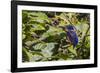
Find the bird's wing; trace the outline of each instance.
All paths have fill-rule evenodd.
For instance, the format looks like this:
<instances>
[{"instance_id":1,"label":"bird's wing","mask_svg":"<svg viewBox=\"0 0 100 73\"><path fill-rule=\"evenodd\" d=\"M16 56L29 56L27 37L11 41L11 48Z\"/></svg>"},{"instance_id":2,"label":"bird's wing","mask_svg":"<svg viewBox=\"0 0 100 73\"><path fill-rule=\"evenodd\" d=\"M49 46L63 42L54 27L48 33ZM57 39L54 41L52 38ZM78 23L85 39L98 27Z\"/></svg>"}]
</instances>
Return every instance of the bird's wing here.
<instances>
[{"instance_id":1,"label":"bird's wing","mask_svg":"<svg viewBox=\"0 0 100 73\"><path fill-rule=\"evenodd\" d=\"M76 33L77 32L72 31L68 31L67 35L74 47L75 46L76 46L78 42L78 37Z\"/></svg>"}]
</instances>

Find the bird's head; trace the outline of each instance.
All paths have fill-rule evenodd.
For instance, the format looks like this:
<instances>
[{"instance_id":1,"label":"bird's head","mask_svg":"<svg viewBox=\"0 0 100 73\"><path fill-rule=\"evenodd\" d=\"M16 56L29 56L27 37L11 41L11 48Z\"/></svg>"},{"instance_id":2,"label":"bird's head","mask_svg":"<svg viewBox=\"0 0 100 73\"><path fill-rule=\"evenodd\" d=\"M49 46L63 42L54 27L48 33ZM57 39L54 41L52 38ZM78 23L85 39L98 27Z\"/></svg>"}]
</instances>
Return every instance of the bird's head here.
<instances>
[{"instance_id":1,"label":"bird's head","mask_svg":"<svg viewBox=\"0 0 100 73\"><path fill-rule=\"evenodd\" d=\"M65 28L68 30L74 30L75 28L75 27L71 25L67 25Z\"/></svg>"},{"instance_id":2,"label":"bird's head","mask_svg":"<svg viewBox=\"0 0 100 73\"><path fill-rule=\"evenodd\" d=\"M66 31L76 31L76 28L72 25L69 25L65 26L60 26L60 29L61 27L64 31L68 32Z\"/></svg>"}]
</instances>

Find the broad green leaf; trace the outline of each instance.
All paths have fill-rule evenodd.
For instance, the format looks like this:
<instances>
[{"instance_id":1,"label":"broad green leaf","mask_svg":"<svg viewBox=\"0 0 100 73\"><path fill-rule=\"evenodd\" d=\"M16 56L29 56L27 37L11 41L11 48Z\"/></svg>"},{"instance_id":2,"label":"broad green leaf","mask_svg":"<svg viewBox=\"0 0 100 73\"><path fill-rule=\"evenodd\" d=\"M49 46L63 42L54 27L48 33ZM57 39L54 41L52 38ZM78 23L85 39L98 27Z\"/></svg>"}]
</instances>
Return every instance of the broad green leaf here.
<instances>
[{"instance_id":1,"label":"broad green leaf","mask_svg":"<svg viewBox=\"0 0 100 73\"><path fill-rule=\"evenodd\" d=\"M28 14L33 17L31 17L31 20L34 20L41 23L44 23L45 19L47 21L49 21L47 15L45 13L39 12L33 12Z\"/></svg>"},{"instance_id":2,"label":"broad green leaf","mask_svg":"<svg viewBox=\"0 0 100 73\"><path fill-rule=\"evenodd\" d=\"M43 57L43 56L40 52L32 51L31 52L33 56L31 60L32 61L37 61L42 59Z\"/></svg>"},{"instance_id":3,"label":"broad green leaf","mask_svg":"<svg viewBox=\"0 0 100 73\"><path fill-rule=\"evenodd\" d=\"M33 24L33 27L29 30L34 31L41 30L45 30L45 26L44 28L41 24Z\"/></svg>"},{"instance_id":4,"label":"broad green leaf","mask_svg":"<svg viewBox=\"0 0 100 73\"><path fill-rule=\"evenodd\" d=\"M26 48L23 48L22 51L23 51L23 55L27 61L31 61L31 60L33 56Z\"/></svg>"},{"instance_id":5,"label":"broad green leaf","mask_svg":"<svg viewBox=\"0 0 100 73\"><path fill-rule=\"evenodd\" d=\"M47 43L45 48L41 50L43 51L41 52L44 56L45 57L51 57L53 53L52 51L55 46L56 43Z\"/></svg>"},{"instance_id":6,"label":"broad green leaf","mask_svg":"<svg viewBox=\"0 0 100 73\"><path fill-rule=\"evenodd\" d=\"M24 43L28 46L32 46L32 44L39 43L39 42L44 43L44 42L38 39L34 39L33 41L27 41Z\"/></svg>"},{"instance_id":7,"label":"broad green leaf","mask_svg":"<svg viewBox=\"0 0 100 73\"><path fill-rule=\"evenodd\" d=\"M63 54L64 53L59 53L59 58L65 60L68 58L67 55Z\"/></svg>"},{"instance_id":8,"label":"broad green leaf","mask_svg":"<svg viewBox=\"0 0 100 73\"><path fill-rule=\"evenodd\" d=\"M46 37L58 35L58 36L63 33L65 33L62 29L55 27L50 26L50 28L47 32L42 35L42 37L46 38L44 37Z\"/></svg>"},{"instance_id":9,"label":"broad green leaf","mask_svg":"<svg viewBox=\"0 0 100 73\"><path fill-rule=\"evenodd\" d=\"M36 50L40 50L45 48L46 46L46 44L44 43L39 43L34 46L32 47Z\"/></svg>"},{"instance_id":10,"label":"broad green leaf","mask_svg":"<svg viewBox=\"0 0 100 73\"><path fill-rule=\"evenodd\" d=\"M40 52L34 51L32 51L30 52L34 55L38 55L43 56Z\"/></svg>"},{"instance_id":11,"label":"broad green leaf","mask_svg":"<svg viewBox=\"0 0 100 73\"><path fill-rule=\"evenodd\" d=\"M28 22L29 21L28 14L27 12L22 11L22 21L24 24Z\"/></svg>"},{"instance_id":12,"label":"broad green leaf","mask_svg":"<svg viewBox=\"0 0 100 73\"><path fill-rule=\"evenodd\" d=\"M32 41L28 41L24 43L28 46L31 46L33 42Z\"/></svg>"},{"instance_id":13,"label":"broad green leaf","mask_svg":"<svg viewBox=\"0 0 100 73\"><path fill-rule=\"evenodd\" d=\"M42 59L44 57L40 56L42 55L34 54L31 60L31 63L33 61L37 61Z\"/></svg>"},{"instance_id":14,"label":"broad green leaf","mask_svg":"<svg viewBox=\"0 0 100 73\"><path fill-rule=\"evenodd\" d=\"M72 45L71 47L68 47L69 52L73 53L76 57L77 56L77 52L75 48L74 49Z\"/></svg>"}]
</instances>

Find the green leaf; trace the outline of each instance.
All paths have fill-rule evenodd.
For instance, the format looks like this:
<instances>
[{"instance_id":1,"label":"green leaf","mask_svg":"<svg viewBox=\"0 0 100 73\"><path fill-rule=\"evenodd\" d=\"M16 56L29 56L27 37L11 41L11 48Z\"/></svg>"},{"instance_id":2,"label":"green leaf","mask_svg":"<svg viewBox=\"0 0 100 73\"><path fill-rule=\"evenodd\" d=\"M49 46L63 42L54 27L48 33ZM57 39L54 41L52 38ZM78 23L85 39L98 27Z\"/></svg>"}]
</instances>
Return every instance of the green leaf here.
<instances>
[{"instance_id":1,"label":"green leaf","mask_svg":"<svg viewBox=\"0 0 100 73\"><path fill-rule=\"evenodd\" d=\"M30 52L34 55L38 55L43 56L40 52L34 51L32 51Z\"/></svg>"},{"instance_id":2,"label":"green leaf","mask_svg":"<svg viewBox=\"0 0 100 73\"><path fill-rule=\"evenodd\" d=\"M32 61L38 61L42 59L43 57L43 55L39 52L35 51L31 51L31 52L33 56L31 60Z\"/></svg>"},{"instance_id":3,"label":"green leaf","mask_svg":"<svg viewBox=\"0 0 100 73\"><path fill-rule=\"evenodd\" d=\"M69 52L73 53L76 57L77 56L77 52L75 48L74 49L72 45L71 47L68 48Z\"/></svg>"},{"instance_id":4,"label":"green leaf","mask_svg":"<svg viewBox=\"0 0 100 73\"><path fill-rule=\"evenodd\" d=\"M30 29L34 31L39 30L45 30L45 28L40 24L33 24L33 27L35 27Z\"/></svg>"},{"instance_id":5,"label":"green leaf","mask_svg":"<svg viewBox=\"0 0 100 73\"><path fill-rule=\"evenodd\" d=\"M48 20L49 22L48 17L45 13L39 12L32 12L28 14L33 17L31 17L31 20L34 20L41 23L44 23L45 19L47 22Z\"/></svg>"},{"instance_id":6,"label":"green leaf","mask_svg":"<svg viewBox=\"0 0 100 73\"><path fill-rule=\"evenodd\" d=\"M59 58L65 60L67 60L68 56L67 58L67 55L60 53L59 54Z\"/></svg>"},{"instance_id":7,"label":"green leaf","mask_svg":"<svg viewBox=\"0 0 100 73\"><path fill-rule=\"evenodd\" d=\"M44 57L40 56L42 55L34 54L31 60L32 61L38 61L42 59Z\"/></svg>"},{"instance_id":8,"label":"green leaf","mask_svg":"<svg viewBox=\"0 0 100 73\"><path fill-rule=\"evenodd\" d=\"M36 50L40 50L45 48L46 46L46 44L44 43L41 43L37 44L34 46L32 47Z\"/></svg>"},{"instance_id":9,"label":"green leaf","mask_svg":"<svg viewBox=\"0 0 100 73\"><path fill-rule=\"evenodd\" d=\"M62 36L61 34L65 33L62 29L55 27L50 26L49 30L46 32L40 37L45 38L52 36L57 36L57 37L61 35Z\"/></svg>"},{"instance_id":10,"label":"green leaf","mask_svg":"<svg viewBox=\"0 0 100 73\"><path fill-rule=\"evenodd\" d=\"M33 42L32 41L28 41L24 43L28 46L31 46Z\"/></svg>"},{"instance_id":11,"label":"green leaf","mask_svg":"<svg viewBox=\"0 0 100 73\"><path fill-rule=\"evenodd\" d=\"M24 59L25 57L26 61L31 61L31 60L33 56L26 48L22 48Z\"/></svg>"},{"instance_id":12,"label":"green leaf","mask_svg":"<svg viewBox=\"0 0 100 73\"><path fill-rule=\"evenodd\" d=\"M22 11L22 21L24 24L28 22L29 21L28 14L26 11Z\"/></svg>"},{"instance_id":13,"label":"green leaf","mask_svg":"<svg viewBox=\"0 0 100 73\"><path fill-rule=\"evenodd\" d=\"M41 52L44 56L45 57L51 57L53 53L52 51L55 46L56 43L47 43L45 48L41 50L43 51Z\"/></svg>"}]
</instances>

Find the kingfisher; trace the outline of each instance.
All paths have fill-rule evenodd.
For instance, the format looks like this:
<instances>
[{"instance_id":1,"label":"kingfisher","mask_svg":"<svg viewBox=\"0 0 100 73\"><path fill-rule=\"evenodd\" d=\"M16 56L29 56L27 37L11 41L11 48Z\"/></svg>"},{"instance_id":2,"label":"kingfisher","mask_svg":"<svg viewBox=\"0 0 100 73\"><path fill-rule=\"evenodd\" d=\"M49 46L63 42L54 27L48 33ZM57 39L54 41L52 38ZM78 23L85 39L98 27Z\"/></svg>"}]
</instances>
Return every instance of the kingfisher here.
<instances>
[{"instance_id":1,"label":"kingfisher","mask_svg":"<svg viewBox=\"0 0 100 73\"><path fill-rule=\"evenodd\" d=\"M73 46L74 49L78 43L78 36L77 35L75 26L71 25L66 25L68 26L63 27L63 29L66 33L66 37L68 40Z\"/></svg>"}]
</instances>

